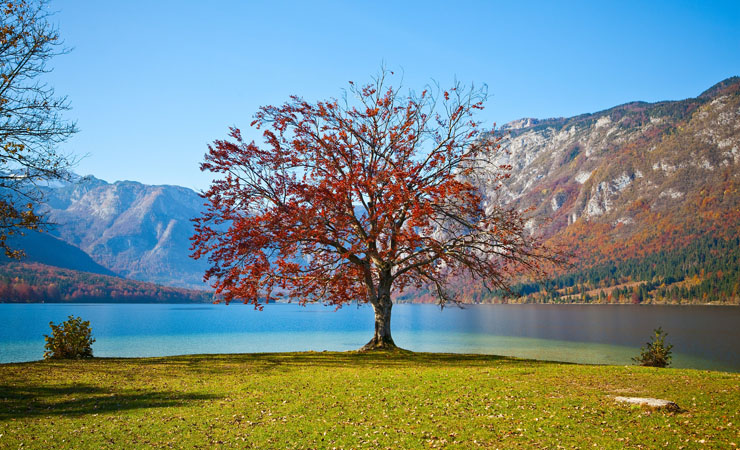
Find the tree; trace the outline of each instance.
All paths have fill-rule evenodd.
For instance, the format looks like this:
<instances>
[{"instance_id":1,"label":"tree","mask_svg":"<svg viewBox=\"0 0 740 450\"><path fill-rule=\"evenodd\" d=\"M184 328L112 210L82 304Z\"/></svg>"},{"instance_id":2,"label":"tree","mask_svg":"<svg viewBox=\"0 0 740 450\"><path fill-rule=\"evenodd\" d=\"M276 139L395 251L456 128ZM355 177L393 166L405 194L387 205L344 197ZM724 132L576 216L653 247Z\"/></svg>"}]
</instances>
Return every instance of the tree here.
<instances>
[{"instance_id":1,"label":"tree","mask_svg":"<svg viewBox=\"0 0 740 450\"><path fill-rule=\"evenodd\" d=\"M56 96L54 90L39 78L51 70L46 66L49 59L64 52L57 29L49 22L45 0L35 3L23 0L0 0L0 247L8 257L21 257L23 252L11 249L7 241L8 237L26 230L39 229L44 223L43 218L33 208L43 197L37 185L50 180L68 179L70 175L68 170L74 162L71 157L58 153L56 147L76 131L75 125L63 119L61 113L70 108L66 98Z\"/></svg>"},{"instance_id":2,"label":"tree","mask_svg":"<svg viewBox=\"0 0 740 450\"><path fill-rule=\"evenodd\" d=\"M456 300L451 282L466 279L480 279L490 288L506 289L508 277L524 270L537 271L542 260L548 257L541 244L525 232L525 219L517 210L498 204L494 191L486 193L479 188L485 184L496 186L508 175L509 166L491 166L491 155L499 149L495 139L481 137L474 113L482 108L486 90L465 89L459 84L442 93L437 89L403 95L400 89L386 86L391 73L383 71L364 88L351 83L341 101L334 99L312 103L294 95L284 105L260 107L251 126L263 131L265 146L245 141L239 129L231 128L230 140L218 140L210 147L200 168L217 176L204 195L208 210L194 222L193 258L208 257L212 266L204 275L227 303L235 298L257 306L283 296L301 303L318 302L339 306L353 301L371 303L375 313L375 335L363 349L395 348L390 329L392 295L410 287L431 289L442 304Z\"/></svg>"},{"instance_id":3,"label":"tree","mask_svg":"<svg viewBox=\"0 0 740 450\"><path fill-rule=\"evenodd\" d=\"M89 358L93 357L92 344L96 341L92 337L92 333L89 321L82 321L81 317L76 317L69 315L68 320L56 325L51 321L49 324L52 330L52 336L44 335L45 339L45 346L44 359L74 359Z\"/></svg>"},{"instance_id":4,"label":"tree","mask_svg":"<svg viewBox=\"0 0 740 450\"><path fill-rule=\"evenodd\" d=\"M650 342L647 342L645 346L641 347L641 353L637 358L632 358L634 362L642 366L655 367L659 367L663 368L669 365L672 358L671 353L673 346L665 343L665 339L668 333L663 332L662 328L659 327L653 331L653 335Z\"/></svg>"}]
</instances>

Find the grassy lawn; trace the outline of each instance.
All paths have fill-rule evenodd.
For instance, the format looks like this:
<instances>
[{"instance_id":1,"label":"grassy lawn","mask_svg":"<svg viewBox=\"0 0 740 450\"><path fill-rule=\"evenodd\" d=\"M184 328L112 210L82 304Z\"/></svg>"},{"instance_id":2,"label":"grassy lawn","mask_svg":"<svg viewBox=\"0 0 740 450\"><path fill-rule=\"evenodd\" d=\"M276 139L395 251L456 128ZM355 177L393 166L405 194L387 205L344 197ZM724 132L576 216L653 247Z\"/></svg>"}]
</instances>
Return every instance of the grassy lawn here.
<instances>
[{"instance_id":1,"label":"grassy lawn","mask_svg":"<svg viewBox=\"0 0 740 450\"><path fill-rule=\"evenodd\" d=\"M393 448L714 448L733 449L740 444L740 374L687 370L613 366L591 366L522 360L490 356L411 353L290 353L278 354L208 355L137 359L101 359L0 365L0 448L135 448L158 447L212 448ZM672 413L615 403L614 395L654 397L675 400L684 411Z\"/></svg>"}]
</instances>

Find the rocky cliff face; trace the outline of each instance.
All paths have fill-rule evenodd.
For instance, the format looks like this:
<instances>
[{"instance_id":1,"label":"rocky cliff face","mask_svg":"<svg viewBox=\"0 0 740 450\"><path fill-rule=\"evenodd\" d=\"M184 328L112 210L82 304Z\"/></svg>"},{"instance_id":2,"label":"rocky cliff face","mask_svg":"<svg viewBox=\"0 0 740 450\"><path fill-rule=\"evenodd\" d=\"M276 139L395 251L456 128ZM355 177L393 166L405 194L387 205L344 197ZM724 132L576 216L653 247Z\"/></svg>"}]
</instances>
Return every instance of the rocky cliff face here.
<instances>
[{"instance_id":1,"label":"rocky cliff face","mask_svg":"<svg viewBox=\"0 0 740 450\"><path fill-rule=\"evenodd\" d=\"M189 237L193 234L192 219L201 213L202 200L195 191L177 186L153 186L127 181L120 181L112 184L90 177L79 182L47 189L47 213L52 222L59 224L52 229L51 233L86 252L99 264L124 277L139 280L180 287L203 288L202 276L206 268L206 262L189 259Z\"/></svg>"},{"instance_id":2,"label":"rocky cliff face","mask_svg":"<svg viewBox=\"0 0 740 450\"><path fill-rule=\"evenodd\" d=\"M636 248L653 248L660 244L673 245L671 239L710 232L737 233L740 222L740 209L740 78L734 77L720 83L696 98L672 102L648 103L634 102L596 113L574 117L542 120L524 119L503 126L498 132L502 149L491 162L492 166L509 163L512 167L511 175L498 194L504 202L513 202L522 208L534 207L530 227L544 231L546 235L592 255L613 256L607 248L621 244L620 253L640 252Z\"/></svg>"}]
</instances>

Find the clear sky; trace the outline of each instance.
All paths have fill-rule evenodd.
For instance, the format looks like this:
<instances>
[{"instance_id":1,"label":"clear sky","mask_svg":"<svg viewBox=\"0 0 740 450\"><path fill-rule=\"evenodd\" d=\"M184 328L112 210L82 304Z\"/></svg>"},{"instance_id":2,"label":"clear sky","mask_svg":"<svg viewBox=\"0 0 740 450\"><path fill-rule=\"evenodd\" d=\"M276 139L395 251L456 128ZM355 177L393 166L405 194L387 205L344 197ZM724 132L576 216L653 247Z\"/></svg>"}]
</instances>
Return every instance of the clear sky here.
<instances>
[{"instance_id":1,"label":"clear sky","mask_svg":"<svg viewBox=\"0 0 740 450\"><path fill-rule=\"evenodd\" d=\"M197 168L210 142L226 136L229 125L246 129L259 105L283 103L292 93L313 100L339 96L349 80L366 82L384 62L389 69L403 73L405 87L420 89L433 78L445 86L454 81L488 85L490 98L479 119L500 124L522 117L544 118L594 112L633 100L654 101L690 98L729 76L740 75L740 1L599 2L389 1L88 1L52 0L56 23L71 52L51 61L54 71L48 78L59 94L68 95L73 108L68 117L77 121L80 132L62 147L64 151L86 156L75 171L111 181L128 179L151 184L176 184L204 190L210 179Z\"/></svg>"}]
</instances>

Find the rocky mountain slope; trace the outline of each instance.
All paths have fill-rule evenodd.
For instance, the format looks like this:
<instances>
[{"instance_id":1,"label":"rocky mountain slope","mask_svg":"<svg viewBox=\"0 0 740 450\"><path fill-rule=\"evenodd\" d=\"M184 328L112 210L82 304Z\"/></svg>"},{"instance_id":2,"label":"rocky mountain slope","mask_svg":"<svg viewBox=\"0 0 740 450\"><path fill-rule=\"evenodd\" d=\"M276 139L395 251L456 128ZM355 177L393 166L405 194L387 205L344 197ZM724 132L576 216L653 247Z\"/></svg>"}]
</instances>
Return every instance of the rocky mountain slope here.
<instances>
[{"instance_id":1,"label":"rocky mountain slope","mask_svg":"<svg viewBox=\"0 0 740 450\"><path fill-rule=\"evenodd\" d=\"M647 245L656 239L714 231L735 232L738 228L740 197L737 190L740 183L740 78L731 78L713 87L698 97L681 101L653 103L633 102L604 111L575 117L543 120L527 119L505 125L499 131L503 150L492 164L512 164L513 170L500 194L505 202L514 202L522 208L535 207L530 226L545 229L548 236L575 237L587 239L594 244L591 229L599 229L599 239L606 237L610 243L621 243L619 253L626 254L636 244Z\"/></svg>"},{"instance_id":2,"label":"rocky mountain slope","mask_svg":"<svg viewBox=\"0 0 740 450\"><path fill-rule=\"evenodd\" d=\"M507 124L496 132L503 150L491 161L491 165L508 164L512 166L511 177L497 193L499 199L522 208L532 208L529 226L576 255L576 268L585 268L652 255L662 251L679 250L702 238L732 239L740 234L740 78L734 77L717 84L696 98L655 103L633 102L596 113L574 117L542 120L524 119Z\"/></svg>"},{"instance_id":3,"label":"rocky mountain slope","mask_svg":"<svg viewBox=\"0 0 740 450\"><path fill-rule=\"evenodd\" d=\"M47 205L46 213L51 221L57 224L50 233L86 252L94 261L122 277L172 286L203 289L208 287L201 281L206 268L206 262L189 259L189 238L193 233L191 219L199 215L203 201L195 191L179 186L154 186L128 181L120 181L111 184L93 177L88 177L76 182L46 189Z\"/></svg>"}]
</instances>

